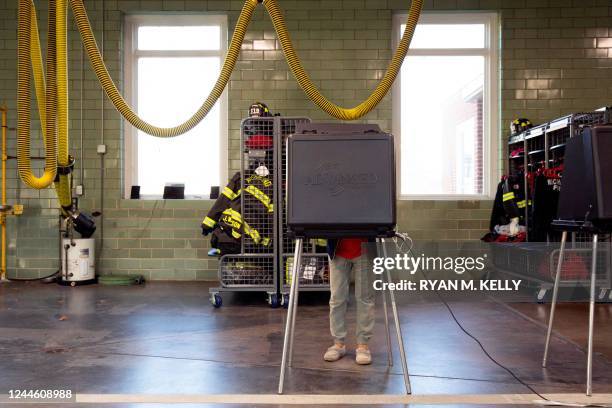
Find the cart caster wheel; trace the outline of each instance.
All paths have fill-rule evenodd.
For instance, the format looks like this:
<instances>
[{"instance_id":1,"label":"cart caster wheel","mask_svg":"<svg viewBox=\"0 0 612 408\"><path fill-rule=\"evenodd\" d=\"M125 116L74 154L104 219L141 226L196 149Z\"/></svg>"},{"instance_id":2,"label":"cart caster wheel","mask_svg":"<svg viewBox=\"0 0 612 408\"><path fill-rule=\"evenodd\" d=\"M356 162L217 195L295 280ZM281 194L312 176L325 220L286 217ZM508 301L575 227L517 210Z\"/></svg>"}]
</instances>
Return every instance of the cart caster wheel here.
<instances>
[{"instance_id":1,"label":"cart caster wheel","mask_svg":"<svg viewBox=\"0 0 612 408\"><path fill-rule=\"evenodd\" d=\"M268 302L271 308L278 308L281 304L278 294L274 293L273 294L269 294L268 298Z\"/></svg>"},{"instance_id":2,"label":"cart caster wheel","mask_svg":"<svg viewBox=\"0 0 612 408\"><path fill-rule=\"evenodd\" d=\"M220 308L222 305L222 298L219 294L215 293L216 294L211 294L210 300L212 305L216 308Z\"/></svg>"},{"instance_id":3,"label":"cart caster wheel","mask_svg":"<svg viewBox=\"0 0 612 408\"><path fill-rule=\"evenodd\" d=\"M608 298L609 298L608 294L608 290L610 289L602 288L601 287L597 301L600 302L607 302Z\"/></svg>"},{"instance_id":4,"label":"cart caster wheel","mask_svg":"<svg viewBox=\"0 0 612 408\"><path fill-rule=\"evenodd\" d=\"M536 298L538 304L544 304L546 300L546 296L548 291L547 289L539 289L536 296L537 300Z\"/></svg>"},{"instance_id":5,"label":"cart caster wheel","mask_svg":"<svg viewBox=\"0 0 612 408\"><path fill-rule=\"evenodd\" d=\"M288 308L289 304L290 298L289 294L283 294L282 297L282 306L286 309Z\"/></svg>"}]
</instances>

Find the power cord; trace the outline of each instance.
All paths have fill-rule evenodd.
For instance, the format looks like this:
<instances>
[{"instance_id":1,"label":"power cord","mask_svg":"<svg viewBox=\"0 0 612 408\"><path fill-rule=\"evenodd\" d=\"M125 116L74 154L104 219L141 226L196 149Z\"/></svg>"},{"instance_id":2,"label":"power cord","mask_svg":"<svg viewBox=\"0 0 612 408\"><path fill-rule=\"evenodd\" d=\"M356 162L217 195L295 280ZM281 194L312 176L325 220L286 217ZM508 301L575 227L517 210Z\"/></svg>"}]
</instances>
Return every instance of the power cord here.
<instances>
[{"instance_id":1,"label":"power cord","mask_svg":"<svg viewBox=\"0 0 612 408\"><path fill-rule=\"evenodd\" d=\"M436 288L434 291L439 300L442 302L449 312L452 318L462 332L476 342L486 357L496 365L504 370L514 378L518 382L534 394L545 401L551 401L539 393L530 385L518 377L513 371L496 360L486 349L480 340L470 333L461 323L448 303ZM411 238L404 234L399 233L395 235L405 243L408 239L411 242L407 251L409 253L414 257L415 256L412 250L413 246L413 242ZM424 270L421 269L424 279L428 278ZM398 250L402 251L402 246L398 246Z\"/></svg>"},{"instance_id":2,"label":"power cord","mask_svg":"<svg viewBox=\"0 0 612 408\"><path fill-rule=\"evenodd\" d=\"M517 376L513 371L496 360L486 349L479 339L477 338L468 331L465 328L459 321L454 312L450 306L442 296L436 289L436 294L440 300L448 310L452 318L459 328L464 333L474 341L478 344L484 354L496 365L504 370L509 374L519 383L536 395L542 399L546 401L551 401L539 393L530 385Z\"/></svg>"},{"instance_id":3,"label":"power cord","mask_svg":"<svg viewBox=\"0 0 612 408\"><path fill-rule=\"evenodd\" d=\"M499 362L488 352L480 340L472 334L463 326L446 300L436 288L435 293L439 300L444 304L452 318L461 331L475 342L476 342L486 357L496 365L504 370L520 384L537 396L542 399L542 401L534 402L539 405L554 406L563 406L603 408L612 408L612 405L604 404L587 404L553 401L545 397L534 389L534 388L519 377L510 369ZM404 245L408 240L410 243L407 252L414 256L412 249L413 247L413 240L406 234L400 233L396 233L396 237L403 241L402 245L398 244L397 239L395 242L398 252L402 250ZM421 269L421 272L426 279L427 277L425 271Z\"/></svg>"}]
</instances>

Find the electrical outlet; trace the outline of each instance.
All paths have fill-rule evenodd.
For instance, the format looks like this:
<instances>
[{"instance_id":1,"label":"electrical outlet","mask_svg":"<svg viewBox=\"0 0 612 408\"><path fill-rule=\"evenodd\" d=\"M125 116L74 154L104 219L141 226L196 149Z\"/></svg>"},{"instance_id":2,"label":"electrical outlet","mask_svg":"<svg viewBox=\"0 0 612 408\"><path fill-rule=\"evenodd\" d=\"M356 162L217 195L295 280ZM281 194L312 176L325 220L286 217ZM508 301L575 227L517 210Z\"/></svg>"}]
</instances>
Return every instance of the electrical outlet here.
<instances>
[{"instance_id":1,"label":"electrical outlet","mask_svg":"<svg viewBox=\"0 0 612 408\"><path fill-rule=\"evenodd\" d=\"M106 145L102 144L101 144L97 146L97 153L100 154L105 154L106 152Z\"/></svg>"},{"instance_id":2,"label":"electrical outlet","mask_svg":"<svg viewBox=\"0 0 612 408\"><path fill-rule=\"evenodd\" d=\"M77 185L75 188L75 192L77 196L82 196L84 194L84 190L83 185Z\"/></svg>"}]
</instances>

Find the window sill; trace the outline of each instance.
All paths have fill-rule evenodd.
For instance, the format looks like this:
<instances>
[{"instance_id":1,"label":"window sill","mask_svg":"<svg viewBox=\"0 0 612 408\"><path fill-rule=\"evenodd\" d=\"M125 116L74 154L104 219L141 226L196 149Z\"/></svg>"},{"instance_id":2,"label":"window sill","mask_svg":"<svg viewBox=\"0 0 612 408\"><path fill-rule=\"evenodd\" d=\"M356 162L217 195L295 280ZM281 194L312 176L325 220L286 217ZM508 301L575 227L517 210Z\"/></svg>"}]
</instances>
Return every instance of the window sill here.
<instances>
[{"instance_id":1,"label":"window sill","mask_svg":"<svg viewBox=\"0 0 612 408\"><path fill-rule=\"evenodd\" d=\"M494 199L494 196L482 195L400 195L397 200L404 201L489 201Z\"/></svg>"}]
</instances>

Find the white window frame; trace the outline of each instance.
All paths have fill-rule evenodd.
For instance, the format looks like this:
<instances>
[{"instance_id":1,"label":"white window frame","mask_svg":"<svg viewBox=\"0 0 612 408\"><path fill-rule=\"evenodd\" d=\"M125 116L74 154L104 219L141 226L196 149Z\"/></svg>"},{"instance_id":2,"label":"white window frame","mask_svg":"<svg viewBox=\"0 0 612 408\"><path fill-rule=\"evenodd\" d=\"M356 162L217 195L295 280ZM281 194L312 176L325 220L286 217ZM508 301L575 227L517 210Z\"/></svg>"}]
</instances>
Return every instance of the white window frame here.
<instances>
[{"instance_id":1,"label":"white window frame","mask_svg":"<svg viewBox=\"0 0 612 408\"><path fill-rule=\"evenodd\" d=\"M136 98L138 81L137 74L137 61L139 57L147 56L200 57L206 57L219 56L222 65L227 51L228 35L228 20L227 15L221 14L129 14L125 16L124 25L124 58L123 62L124 90L125 98L136 113L138 109ZM213 25L221 27L220 50L137 50L137 44L138 26L202 26ZM125 149L124 166L124 197L130 199L131 185L138 185L138 130L124 119L124 145ZM218 185L224 185L228 171L228 101L227 86L218 101L220 105L219 125L220 133L219 147L220 163ZM203 195L186 195L184 199L210 199L209 195L206 191ZM141 195L140 199L162 199L162 194L157 195ZM193 106L193 113L200 106Z\"/></svg>"},{"instance_id":2,"label":"white window frame","mask_svg":"<svg viewBox=\"0 0 612 408\"><path fill-rule=\"evenodd\" d=\"M500 104L499 99L500 91L499 68L499 18L496 12L427 12L421 14L418 24L485 24L485 47L481 49L460 48L444 49L412 49L408 50L408 56L417 56L421 55L432 56L438 55L445 56L466 56L481 55L485 57L483 100L483 194L468 195L464 194L401 194L401 71L398 75L392 90L392 127L396 140L396 166L398 185L398 198L402 200L486 200L494 198L497 183L502 172L501 167L502 162L499 150L501 130L499 120L499 114ZM401 38L401 27L406 21L407 14L395 14L393 18L392 46L395 50Z\"/></svg>"}]
</instances>

